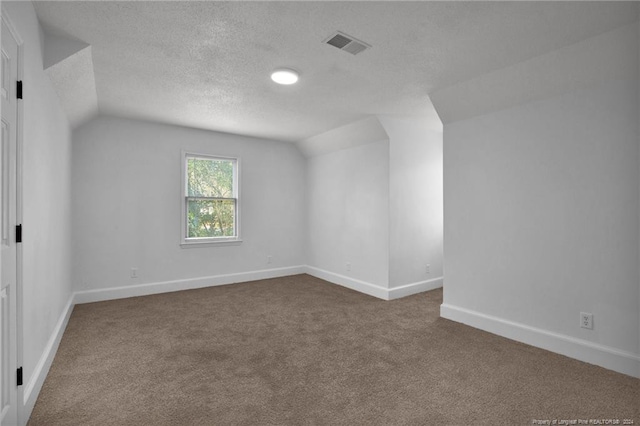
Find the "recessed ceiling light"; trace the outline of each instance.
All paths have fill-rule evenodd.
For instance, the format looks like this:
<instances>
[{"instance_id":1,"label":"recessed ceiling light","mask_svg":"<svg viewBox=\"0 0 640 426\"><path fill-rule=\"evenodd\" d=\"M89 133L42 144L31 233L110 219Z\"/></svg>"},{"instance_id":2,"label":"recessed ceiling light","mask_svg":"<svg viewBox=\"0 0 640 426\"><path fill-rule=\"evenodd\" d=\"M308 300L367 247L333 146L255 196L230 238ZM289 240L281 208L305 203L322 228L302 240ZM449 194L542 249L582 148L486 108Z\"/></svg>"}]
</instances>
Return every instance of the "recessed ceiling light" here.
<instances>
[{"instance_id":1,"label":"recessed ceiling light","mask_svg":"<svg viewBox=\"0 0 640 426\"><path fill-rule=\"evenodd\" d=\"M271 75L271 79L278 84L287 85L295 84L298 80L299 76L297 72L291 69L282 68L274 71Z\"/></svg>"}]
</instances>

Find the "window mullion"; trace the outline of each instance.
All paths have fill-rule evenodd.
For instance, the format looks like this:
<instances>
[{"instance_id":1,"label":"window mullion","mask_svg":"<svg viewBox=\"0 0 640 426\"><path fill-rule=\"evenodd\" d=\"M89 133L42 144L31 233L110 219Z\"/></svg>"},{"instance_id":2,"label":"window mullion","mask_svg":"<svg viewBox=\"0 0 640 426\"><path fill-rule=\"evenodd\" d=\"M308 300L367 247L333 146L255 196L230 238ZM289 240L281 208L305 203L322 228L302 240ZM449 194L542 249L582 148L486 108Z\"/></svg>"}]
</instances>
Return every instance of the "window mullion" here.
<instances>
[{"instance_id":1,"label":"window mullion","mask_svg":"<svg viewBox=\"0 0 640 426\"><path fill-rule=\"evenodd\" d=\"M230 198L232 197L227 198L223 197L208 197L190 196L189 196L184 197L188 200L205 200L205 201L209 200L213 201L220 200L222 201L227 200L234 200L234 202L238 199L234 198Z\"/></svg>"}]
</instances>

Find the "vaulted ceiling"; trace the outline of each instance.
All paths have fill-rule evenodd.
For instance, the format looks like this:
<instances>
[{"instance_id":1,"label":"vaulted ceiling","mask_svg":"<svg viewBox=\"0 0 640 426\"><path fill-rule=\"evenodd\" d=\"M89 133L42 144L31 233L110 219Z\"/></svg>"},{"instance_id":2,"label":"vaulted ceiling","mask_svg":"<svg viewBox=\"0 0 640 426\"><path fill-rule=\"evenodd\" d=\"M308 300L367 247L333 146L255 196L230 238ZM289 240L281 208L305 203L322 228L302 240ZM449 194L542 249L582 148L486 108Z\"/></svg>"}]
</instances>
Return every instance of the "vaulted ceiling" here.
<instances>
[{"instance_id":1,"label":"vaulted ceiling","mask_svg":"<svg viewBox=\"0 0 640 426\"><path fill-rule=\"evenodd\" d=\"M179 125L291 141L301 140L376 114L420 114L428 121L439 122L428 97L431 92L566 46L638 19L638 4L634 2L287 2L96 1L80 2L43 1L34 3L43 28L52 39L66 39L90 48L76 65L55 70L58 80L85 81L66 106L77 112L82 103L103 113ZM373 46L355 56L322 42L338 29ZM270 72L277 67L289 67L300 71L300 82L292 86L278 86L269 79ZM85 77L68 78L75 71ZM89 72L93 82L86 82Z\"/></svg>"}]
</instances>

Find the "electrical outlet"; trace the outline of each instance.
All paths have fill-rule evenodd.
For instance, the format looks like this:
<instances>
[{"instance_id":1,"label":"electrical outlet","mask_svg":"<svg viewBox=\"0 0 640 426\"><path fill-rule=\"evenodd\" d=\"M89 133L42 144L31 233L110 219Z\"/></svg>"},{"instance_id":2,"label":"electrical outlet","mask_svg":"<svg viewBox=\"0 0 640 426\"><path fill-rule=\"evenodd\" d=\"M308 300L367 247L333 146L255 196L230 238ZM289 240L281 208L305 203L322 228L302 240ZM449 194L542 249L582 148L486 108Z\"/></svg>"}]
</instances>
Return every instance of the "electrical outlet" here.
<instances>
[{"instance_id":1,"label":"electrical outlet","mask_svg":"<svg viewBox=\"0 0 640 426\"><path fill-rule=\"evenodd\" d=\"M131 278L138 278L138 268L134 267L132 268L131 269L130 274Z\"/></svg>"},{"instance_id":2,"label":"electrical outlet","mask_svg":"<svg viewBox=\"0 0 640 426\"><path fill-rule=\"evenodd\" d=\"M347 262L346 265L346 269L347 271L351 271L351 263Z\"/></svg>"},{"instance_id":3,"label":"electrical outlet","mask_svg":"<svg viewBox=\"0 0 640 426\"><path fill-rule=\"evenodd\" d=\"M582 328L589 329L593 329L593 315L594 314L590 313L581 312L580 315L580 327Z\"/></svg>"},{"instance_id":4,"label":"electrical outlet","mask_svg":"<svg viewBox=\"0 0 640 426\"><path fill-rule=\"evenodd\" d=\"M426 274L430 274L430 264L426 264Z\"/></svg>"},{"instance_id":5,"label":"electrical outlet","mask_svg":"<svg viewBox=\"0 0 640 426\"><path fill-rule=\"evenodd\" d=\"M273 256L272 255L268 255L267 258L267 264L271 264L273 259Z\"/></svg>"}]
</instances>

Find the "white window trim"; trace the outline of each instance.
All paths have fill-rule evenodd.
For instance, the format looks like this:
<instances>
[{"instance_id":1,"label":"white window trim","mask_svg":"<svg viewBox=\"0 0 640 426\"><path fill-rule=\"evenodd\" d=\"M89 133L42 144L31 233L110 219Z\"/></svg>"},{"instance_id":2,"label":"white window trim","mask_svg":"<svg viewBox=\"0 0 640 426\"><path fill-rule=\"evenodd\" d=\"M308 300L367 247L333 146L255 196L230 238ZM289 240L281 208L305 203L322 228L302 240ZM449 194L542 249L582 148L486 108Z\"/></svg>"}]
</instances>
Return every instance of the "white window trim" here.
<instances>
[{"instance_id":1,"label":"white window trim","mask_svg":"<svg viewBox=\"0 0 640 426\"><path fill-rule=\"evenodd\" d=\"M185 248L208 247L226 245L238 245L242 242L241 235L241 228L240 173L240 159L236 157L231 157L182 151L181 160L181 199L180 203L181 207L181 238L180 247ZM230 237L194 238L187 238L187 222L186 203L187 195L186 191L187 185L186 175L187 169L187 157L195 157L212 159L231 160L235 161L234 190L236 197L236 216L235 220L236 230L236 237Z\"/></svg>"}]
</instances>

